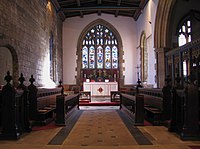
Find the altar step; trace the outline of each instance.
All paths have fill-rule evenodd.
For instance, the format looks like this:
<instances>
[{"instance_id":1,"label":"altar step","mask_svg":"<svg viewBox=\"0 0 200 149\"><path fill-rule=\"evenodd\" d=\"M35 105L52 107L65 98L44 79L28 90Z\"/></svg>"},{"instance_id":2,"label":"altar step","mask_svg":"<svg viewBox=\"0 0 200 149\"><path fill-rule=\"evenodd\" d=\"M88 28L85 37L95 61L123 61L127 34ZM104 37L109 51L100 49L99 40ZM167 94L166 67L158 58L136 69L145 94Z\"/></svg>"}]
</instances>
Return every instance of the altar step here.
<instances>
[{"instance_id":1,"label":"altar step","mask_svg":"<svg viewBox=\"0 0 200 149\"><path fill-rule=\"evenodd\" d=\"M82 103L88 103L92 101L89 99L79 99L79 104Z\"/></svg>"},{"instance_id":2,"label":"altar step","mask_svg":"<svg viewBox=\"0 0 200 149\"><path fill-rule=\"evenodd\" d=\"M120 104L120 102L89 102L83 101L85 102L79 101L79 106L119 106Z\"/></svg>"}]
</instances>

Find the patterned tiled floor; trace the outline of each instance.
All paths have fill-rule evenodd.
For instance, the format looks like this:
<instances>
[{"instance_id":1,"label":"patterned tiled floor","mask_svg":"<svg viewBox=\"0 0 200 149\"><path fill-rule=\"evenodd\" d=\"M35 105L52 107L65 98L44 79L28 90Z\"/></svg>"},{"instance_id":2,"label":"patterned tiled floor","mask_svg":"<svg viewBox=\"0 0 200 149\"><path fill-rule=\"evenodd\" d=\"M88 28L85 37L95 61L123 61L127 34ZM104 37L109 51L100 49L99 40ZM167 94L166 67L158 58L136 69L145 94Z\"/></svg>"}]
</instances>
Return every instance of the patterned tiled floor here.
<instances>
[{"instance_id":1,"label":"patterned tiled floor","mask_svg":"<svg viewBox=\"0 0 200 149\"><path fill-rule=\"evenodd\" d=\"M56 127L52 129L43 130L37 131L33 131L29 133L22 135L20 140L14 141L0 141L0 149L63 149L67 148L72 149L191 149L190 146L199 146L200 149L200 141L184 141L180 140L176 134L168 132L167 128L163 126L144 126L134 127L131 125L126 123L123 119L124 116L120 114L117 107L99 107L95 109L95 107L82 107L76 115L67 121L67 127ZM144 139L139 143L138 139L142 137L147 139L151 144L147 145L140 145L141 142L144 143ZM134 132L139 131L140 133L131 134L131 130L127 127L135 128ZM54 142L50 143L54 138L58 139ZM57 144L55 143L57 140Z\"/></svg>"},{"instance_id":2,"label":"patterned tiled floor","mask_svg":"<svg viewBox=\"0 0 200 149\"><path fill-rule=\"evenodd\" d=\"M92 146L109 146L132 145L137 144L137 143L121 120L119 116L116 111L110 110L106 110L102 109L104 110L96 110L84 111L79 120L68 137L63 144L68 145L73 145ZM124 131L119 131L119 130L123 130Z\"/></svg>"}]
</instances>

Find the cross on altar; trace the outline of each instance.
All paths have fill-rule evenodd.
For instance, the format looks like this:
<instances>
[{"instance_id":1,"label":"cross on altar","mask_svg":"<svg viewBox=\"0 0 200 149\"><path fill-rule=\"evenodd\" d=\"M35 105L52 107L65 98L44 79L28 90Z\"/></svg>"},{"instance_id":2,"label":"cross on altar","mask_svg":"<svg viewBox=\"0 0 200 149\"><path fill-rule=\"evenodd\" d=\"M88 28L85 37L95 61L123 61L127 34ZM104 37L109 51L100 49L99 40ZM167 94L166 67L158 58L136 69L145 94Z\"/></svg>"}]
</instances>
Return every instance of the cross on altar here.
<instances>
[{"instance_id":1,"label":"cross on altar","mask_svg":"<svg viewBox=\"0 0 200 149\"><path fill-rule=\"evenodd\" d=\"M100 70L98 71L99 75L100 77L102 73L102 70Z\"/></svg>"}]
</instances>

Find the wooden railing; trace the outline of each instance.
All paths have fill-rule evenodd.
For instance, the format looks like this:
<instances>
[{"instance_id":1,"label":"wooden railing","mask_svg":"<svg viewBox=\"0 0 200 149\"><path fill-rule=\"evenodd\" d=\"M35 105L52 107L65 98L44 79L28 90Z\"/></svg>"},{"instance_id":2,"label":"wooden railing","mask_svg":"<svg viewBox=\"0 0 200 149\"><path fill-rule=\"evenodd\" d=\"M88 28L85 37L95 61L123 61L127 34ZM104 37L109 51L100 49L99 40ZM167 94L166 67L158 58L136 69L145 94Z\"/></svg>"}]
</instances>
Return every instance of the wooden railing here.
<instances>
[{"instance_id":1,"label":"wooden railing","mask_svg":"<svg viewBox=\"0 0 200 149\"><path fill-rule=\"evenodd\" d=\"M199 140L200 138L199 118L199 99L198 88L195 84L191 83L187 85L187 87L183 90L177 90L174 88L172 92L173 93L172 100L172 109L171 120L169 128L169 131L175 132L181 136L179 137L183 140Z\"/></svg>"},{"instance_id":2,"label":"wooden railing","mask_svg":"<svg viewBox=\"0 0 200 149\"><path fill-rule=\"evenodd\" d=\"M166 71L166 75L169 75L171 79L173 87L174 86L175 86L180 89L183 89L185 84L185 80L187 80L190 74L192 74L194 75L196 80L198 80L198 85L200 88L200 79L198 74L200 70L199 64L200 62L200 54L199 56L200 50L200 38L198 39L197 39L184 45L171 50L165 53ZM187 68L187 70L182 70L184 69L183 65L184 61ZM187 71L187 74L185 75L184 76L183 72Z\"/></svg>"}]
</instances>

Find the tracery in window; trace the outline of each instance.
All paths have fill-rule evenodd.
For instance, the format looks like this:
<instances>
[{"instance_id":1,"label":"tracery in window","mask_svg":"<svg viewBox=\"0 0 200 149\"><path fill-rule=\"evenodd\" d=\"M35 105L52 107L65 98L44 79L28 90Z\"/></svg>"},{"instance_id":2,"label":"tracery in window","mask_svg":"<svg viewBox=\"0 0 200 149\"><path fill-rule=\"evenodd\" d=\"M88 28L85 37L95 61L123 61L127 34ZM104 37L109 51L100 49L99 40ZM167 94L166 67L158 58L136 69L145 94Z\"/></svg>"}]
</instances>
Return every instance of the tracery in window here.
<instances>
[{"instance_id":1,"label":"tracery in window","mask_svg":"<svg viewBox=\"0 0 200 149\"><path fill-rule=\"evenodd\" d=\"M177 34L179 34L178 39L178 45L181 46L189 42L191 42L191 29L192 31L191 26L191 21L190 20L186 20L179 29L179 33Z\"/></svg>"},{"instance_id":2,"label":"tracery in window","mask_svg":"<svg viewBox=\"0 0 200 149\"><path fill-rule=\"evenodd\" d=\"M118 69L118 43L116 38L112 31L110 30L105 26L99 24L94 26L86 33L84 40L83 38L82 47L82 68L85 69Z\"/></svg>"}]
</instances>

